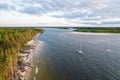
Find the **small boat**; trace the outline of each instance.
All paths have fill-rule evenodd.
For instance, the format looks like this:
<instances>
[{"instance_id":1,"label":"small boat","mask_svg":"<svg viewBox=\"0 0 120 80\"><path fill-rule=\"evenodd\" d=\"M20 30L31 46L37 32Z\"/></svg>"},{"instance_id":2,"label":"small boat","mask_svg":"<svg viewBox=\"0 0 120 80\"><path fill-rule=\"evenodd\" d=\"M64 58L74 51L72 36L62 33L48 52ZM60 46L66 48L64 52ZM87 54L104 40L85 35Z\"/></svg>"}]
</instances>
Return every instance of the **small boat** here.
<instances>
[{"instance_id":1,"label":"small boat","mask_svg":"<svg viewBox=\"0 0 120 80\"><path fill-rule=\"evenodd\" d=\"M110 52L110 49L107 49L108 52Z\"/></svg>"},{"instance_id":2,"label":"small boat","mask_svg":"<svg viewBox=\"0 0 120 80\"><path fill-rule=\"evenodd\" d=\"M80 50L79 49L78 53L82 54L84 53Z\"/></svg>"},{"instance_id":3,"label":"small boat","mask_svg":"<svg viewBox=\"0 0 120 80\"><path fill-rule=\"evenodd\" d=\"M78 52L79 54L83 54L83 52L81 48L81 44L80 46L80 50Z\"/></svg>"},{"instance_id":4,"label":"small boat","mask_svg":"<svg viewBox=\"0 0 120 80\"><path fill-rule=\"evenodd\" d=\"M110 50L109 45L111 43L107 42L105 43L107 43L107 47L106 51L109 52L111 52L111 48Z\"/></svg>"}]
</instances>

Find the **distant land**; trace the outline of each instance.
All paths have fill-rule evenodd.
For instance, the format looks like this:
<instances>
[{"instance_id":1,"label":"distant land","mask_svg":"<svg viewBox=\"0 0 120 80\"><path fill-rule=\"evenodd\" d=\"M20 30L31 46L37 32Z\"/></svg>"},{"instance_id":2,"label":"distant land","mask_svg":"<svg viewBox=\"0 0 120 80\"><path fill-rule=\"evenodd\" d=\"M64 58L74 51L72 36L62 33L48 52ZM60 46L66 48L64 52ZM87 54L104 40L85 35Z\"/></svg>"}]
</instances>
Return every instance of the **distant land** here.
<instances>
[{"instance_id":1,"label":"distant land","mask_svg":"<svg viewBox=\"0 0 120 80\"><path fill-rule=\"evenodd\" d=\"M120 33L120 27L78 27L80 28L75 28L74 32L75 31L80 32L88 32L101 33Z\"/></svg>"}]
</instances>

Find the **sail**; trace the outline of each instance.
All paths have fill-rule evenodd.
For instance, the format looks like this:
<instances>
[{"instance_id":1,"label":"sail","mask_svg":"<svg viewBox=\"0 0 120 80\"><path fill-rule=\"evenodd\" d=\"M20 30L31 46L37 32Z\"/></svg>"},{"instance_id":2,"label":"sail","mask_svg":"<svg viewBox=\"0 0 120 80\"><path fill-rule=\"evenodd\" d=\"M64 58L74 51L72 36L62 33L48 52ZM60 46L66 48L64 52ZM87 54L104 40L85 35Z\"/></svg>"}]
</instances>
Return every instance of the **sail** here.
<instances>
[{"instance_id":1,"label":"sail","mask_svg":"<svg viewBox=\"0 0 120 80\"><path fill-rule=\"evenodd\" d=\"M80 48L78 52L79 53L81 53L82 55L83 52L81 48L81 44L80 43Z\"/></svg>"}]
</instances>

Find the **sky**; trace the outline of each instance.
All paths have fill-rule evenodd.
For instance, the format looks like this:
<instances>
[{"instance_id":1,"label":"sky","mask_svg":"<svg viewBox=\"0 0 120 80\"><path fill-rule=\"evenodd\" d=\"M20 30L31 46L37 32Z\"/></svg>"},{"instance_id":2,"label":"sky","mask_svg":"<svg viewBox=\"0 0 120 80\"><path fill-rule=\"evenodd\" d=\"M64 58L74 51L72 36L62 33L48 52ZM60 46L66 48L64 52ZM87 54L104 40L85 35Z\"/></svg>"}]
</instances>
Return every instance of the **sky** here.
<instances>
[{"instance_id":1,"label":"sky","mask_svg":"<svg viewBox=\"0 0 120 80\"><path fill-rule=\"evenodd\" d=\"M120 0L0 0L0 26L52 26L50 27L59 26L64 26L81 27L86 26L86 27L90 26L95 27L101 26L102 27L110 27L108 26L116 27L120 27Z\"/></svg>"}]
</instances>

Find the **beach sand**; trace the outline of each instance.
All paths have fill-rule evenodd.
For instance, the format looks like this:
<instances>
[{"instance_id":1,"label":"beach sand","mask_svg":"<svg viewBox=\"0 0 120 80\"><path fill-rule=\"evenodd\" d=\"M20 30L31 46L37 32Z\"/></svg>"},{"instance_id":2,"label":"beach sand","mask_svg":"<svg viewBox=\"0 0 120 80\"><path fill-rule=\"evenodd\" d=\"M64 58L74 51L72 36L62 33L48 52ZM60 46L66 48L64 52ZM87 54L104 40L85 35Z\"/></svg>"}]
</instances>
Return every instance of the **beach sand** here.
<instances>
[{"instance_id":1,"label":"beach sand","mask_svg":"<svg viewBox=\"0 0 120 80\"><path fill-rule=\"evenodd\" d=\"M32 67L34 67L33 63L32 62L34 56L39 46L38 41L35 41L35 44L36 46L32 54L30 62ZM29 68L26 74L25 75L25 80L29 80L29 79L31 72L32 68Z\"/></svg>"},{"instance_id":2,"label":"beach sand","mask_svg":"<svg viewBox=\"0 0 120 80\"><path fill-rule=\"evenodd\" d=\"M29 48L29 50L26 51L29 51L29 53L26 53L26 55L22 53L19 53L18 56L21 56L25 58L22 58L23 59L23 61L25 64L30 64L30 66L24 66L25 69L25 71L21 72L20 68L18 71L19 71L19 76L23 76L21 77L21 80L28 80L30 76L30 73L31 73L32 68L35 67L33 66L32 61L34 56L36 52L36 51L38 48L39 47L39 41L37 40L37 37L41 34L37 34L38 35L33 38L32 40L28 41L28 43L24 45L32 46L32 48ZM20 67L21 65L19 66ZM27 56L26 55L27 55Z\"/></svg>"},{"instance_id":3,"label":"beach sand","mask_svg":"<svg viewBox=\"0 0 120 80\"><path fill-rule=\"evenodd\" d=\"M69 32L69 34L79 34L92 35L120 35L120 34L116 33L99 33L87 32Z\"/></svg>"}]
</instances>

